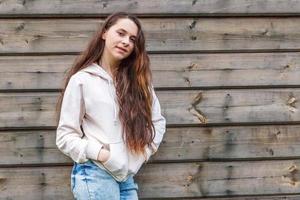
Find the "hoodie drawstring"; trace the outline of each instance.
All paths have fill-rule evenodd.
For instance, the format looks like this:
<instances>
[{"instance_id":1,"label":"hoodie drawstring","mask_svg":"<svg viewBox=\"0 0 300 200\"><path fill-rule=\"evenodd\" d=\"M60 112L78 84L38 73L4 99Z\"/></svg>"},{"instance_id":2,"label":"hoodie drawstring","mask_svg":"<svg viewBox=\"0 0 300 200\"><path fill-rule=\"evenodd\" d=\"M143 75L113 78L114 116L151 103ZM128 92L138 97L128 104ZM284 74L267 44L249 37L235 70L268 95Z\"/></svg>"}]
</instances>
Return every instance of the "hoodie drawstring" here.
<instances>
[{"instance_id":1,"label":"hoodie drawstring","mask_svg":"<svg viewBox=\"0 0 300 200\"><path fill-rule=\"evenodd\" d=\"M113 100L114 114L114 125L118 124L117 123L117 113L116 102L113 93L112 88L115 86L112 86L112 79L109 75L99 64L95 63L94 62L91 68L87 68L83 69L83 70L93 74L95 74L104 79L107 81L108 81L109 93Z\"/></svg>"},{"instance_id":2,"label":"hoodie drawstring","mask_svg":"<svg viewBox=\"0 0 300 200\"><path fill-rule=\"evenodd\" d=\"M109 93L112 98L114 102L113 104L114 110L114 125L116 125L117 121L116 111L116 107L115 102L116 104L115 100L114 95L113 95L111 90L112 86L111 87L111 82L112 81L108 80L109 84Z\"/></svg>"}]
</instances>

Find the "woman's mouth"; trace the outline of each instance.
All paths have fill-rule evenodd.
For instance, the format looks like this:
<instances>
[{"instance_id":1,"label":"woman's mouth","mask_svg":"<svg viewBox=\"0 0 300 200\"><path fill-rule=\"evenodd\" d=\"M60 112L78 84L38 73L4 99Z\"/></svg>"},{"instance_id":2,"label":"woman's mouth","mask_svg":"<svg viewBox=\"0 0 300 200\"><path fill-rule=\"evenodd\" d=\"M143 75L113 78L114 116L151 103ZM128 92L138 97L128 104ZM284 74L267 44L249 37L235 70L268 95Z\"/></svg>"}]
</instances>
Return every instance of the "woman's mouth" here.
<instances>
[{"instance_id":1,"label":"woman's mouth","mask_svg":"<svg viewBox=\"0 0 300 200\"><path fill-rule=\"evenodd\" d=\"M121 48L117 47L115 47L123 53L126 53L127 51Z\"/></svg>"}]
</instances>

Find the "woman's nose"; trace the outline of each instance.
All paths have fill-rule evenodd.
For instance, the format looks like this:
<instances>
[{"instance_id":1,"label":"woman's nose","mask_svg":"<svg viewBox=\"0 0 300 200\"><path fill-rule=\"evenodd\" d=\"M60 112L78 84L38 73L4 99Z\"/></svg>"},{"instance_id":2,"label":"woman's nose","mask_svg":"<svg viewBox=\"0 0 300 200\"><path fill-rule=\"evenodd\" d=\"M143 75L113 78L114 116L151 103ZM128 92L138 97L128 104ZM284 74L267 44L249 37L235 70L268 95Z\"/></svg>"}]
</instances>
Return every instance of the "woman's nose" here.
<instances>
[{"instance_id":1,"label":"woman's nose","mask_svg":"<svg viewBox=\"0 0 300 200\"><path fill-rule=\"evenodd\" d=\"M122 41L123 44L128 45L129 43L129 38L128 37L124 37Z\"/></svg>"}]
</instances>

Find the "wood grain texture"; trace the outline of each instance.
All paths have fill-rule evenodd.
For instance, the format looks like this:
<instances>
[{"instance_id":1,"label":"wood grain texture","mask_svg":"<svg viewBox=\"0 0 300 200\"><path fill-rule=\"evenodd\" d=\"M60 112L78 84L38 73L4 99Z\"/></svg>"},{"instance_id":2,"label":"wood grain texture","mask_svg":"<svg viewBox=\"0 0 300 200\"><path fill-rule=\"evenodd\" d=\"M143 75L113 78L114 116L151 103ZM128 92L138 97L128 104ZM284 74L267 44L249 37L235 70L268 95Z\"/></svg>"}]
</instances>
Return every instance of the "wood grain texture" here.
<instances>
[{"instance_id":1,"label":"wood grain texture","mask_svg":"<svg viewBox=\"0 0 300 200\"><path fill-rule=\"evenodd\" d=\"M129 12L144 16L188 16L234 16L263 15L297 15L300 11L300 3L296 0L253 0L249 1L245 0L228 0L224 1L216 0L183 0L177 1L167 0L163 1L159 0L152 0L150 4L147 0L131 1L124 1L120 0L112 1L103 1L91 0L87 1L81 0L72 0L71 2L67 0L53 0L49 1L45 0L34 1L26 0L16 0L14 1L7 1L3 2L0 8L0 16L42 16L79 16L102 16L107 15L118 10Z\"/></svg>"},{"instance_id":2,"label":"wood grain texture","mask_svg":"<svg viewBox=\"0 0 300 200\"><path fill-rule=\"evenodd\" d=\"M228 125L239 123L272 123L295 122L300 122L299 104L300 94L300 89L287 89L258 89L248 90L244 89L238 90L190 90L158 91L156 92L161 105L162 114L167 120L168 124L182 125L186 124L195 125L202 125L219 123ZM51 92L30 93L0 93L0 128L11 127L36 127L55 126L54 120L55 106L59 94L55 92Z\"/></svg>"},{"instance_id":3,"label":"wood grain texture","mask_svg":"<svg viewBox=\"0 0 300 200\"><path fill-rule=\"evenodd\" d=\"M146 38L146 49L151 52L164 51L168 52L201 51L233 51L238 52L280 50L300 50L299 40L300 34L300 18L273 18L269 17L263 18L244 18L155 18L149 19L145 18L141 19ZM0 38L0 53L77 53L83 51L91 37L99 26L103 23L103 19L37 19L0 19L0 26L1 33Z\"/></svg>"},{"instance_id":4,"label":"wood grain texture","mask_svg":"<svg viewBox=\"0 0 300 200\"><path fill-rule=\"evenodd\" d=\"M241 162L195 162L187 163L147 164L143 166L135 178L139 186L139 194L141 198L204 197L211 197L224 196L231 197L242 195L287 195L299 192L299 160L281 160L279 161L263 161ZM59 167L41 167L29 168L25 167L19 168L0 168L0 174L1 180L0 185L2 189L0 198L23 199L25 194L28 199L71 199L70 182L70 178L71 166L61 166Z\"/></svg>"},{"instance_id":5,"label":"wood grain texture","mask_svg":"<svg viewBox=\"0 0 300 200\"><path fill-rule=\"evenodd\" d=\"M206 54L150 54L151 68L153 75L153 83L156 88L182 88L201 87L205 88L244 87L267 87L282 86L286 87L291 86L300 86L300 53L296 52L290 52L288 53L232 53L228 54L224 53ZM76 56L68 55L59 55L57 56L4 56L0 57L0 90L15 90L30 89L34 90L53 89L61 89L65 73L71 66Z\"/></svg>"},{"instance_id":6,"label":"wood grain texture","mask_svg":"<svg viewBox=\"0 0 300 200\"><path fill-rule=\"evenodd\" d=\"M300 42L300 0L183 0L176 1L166 0L141 1L55 0L5 0L0 0L0 112L0 200L18 199L72 199L70 184L70 176L72 160L59 151L55 145L56 127L54 116L54 109L66 70L71 66L76 54L83 51L97 28L101 26L105 17L116 11L125 11L136 14L141 20L146 38L146 48L150 55L154 86L159 89L157 93L162 109L162 113L167 119L168 128L159 150L139 172L136 177L139 187L140 199L201 199L214 200L299 200L300 132L300 115L299 111L300 85Z\"/></svg>"},{"instance_id":7,"label":"wood grain texture","mask_svg":"<svg viewBox=\"0 0 300 200\"><path fill-rule=\"evenodd\" d=\"M278 195L274 196L274 195L261 196L255 195L248 196L232 197L223 197L209 198L205 198L205 200L284 200L296 200L300 199L300 196L298 195L292 195L290 194L285 196L283 195ZM189 200L202 199L204 199L200 197L198 198L188 198ZM184 199L183 197L182 199Z\"/></svg>"},{"instance_id":8,"label":"wood grain texture","mask_svg":"<svg viewBox=\"0 0 300 200\"><path fill-rule=\"evenodd\" d=\"M300 153L300 125L287 125L283 126L273 125L269 126L252 126L230 127L193 127L167 128L165 135L157 153L150 158L150 162L174 162L199 161L221 161L244 160L284 159L299 157ZM72 160L59 151L55 144L56 133L55 130L33 131L4 131L0 132L0 141L1 145L0 150L0 164L2 167L6 165L16 165L20 166L26 164L42 165L53 164L71 164Z\"/></svg>"}]
</instances>

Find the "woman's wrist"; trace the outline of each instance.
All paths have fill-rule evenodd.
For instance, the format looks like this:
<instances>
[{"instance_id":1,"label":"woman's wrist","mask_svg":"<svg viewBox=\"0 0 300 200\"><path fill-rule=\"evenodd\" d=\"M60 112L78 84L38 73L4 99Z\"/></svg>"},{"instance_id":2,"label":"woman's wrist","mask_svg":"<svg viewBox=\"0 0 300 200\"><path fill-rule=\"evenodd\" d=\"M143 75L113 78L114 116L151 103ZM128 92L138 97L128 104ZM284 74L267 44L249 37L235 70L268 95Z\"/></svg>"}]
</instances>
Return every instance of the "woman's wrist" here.
<instances>
[{"instance_id":1,"label":"woman's wrist","mask_svg":"<svg viewBox=\"0 0 300 200\"><path fill-rule=\"evenodd\" d=\"M103 162L107 161L110 155L110 151L109 151L103 147L102 147L99 152L98 155L97 160L101 162Z\"/></svg>"}]
</instances>

